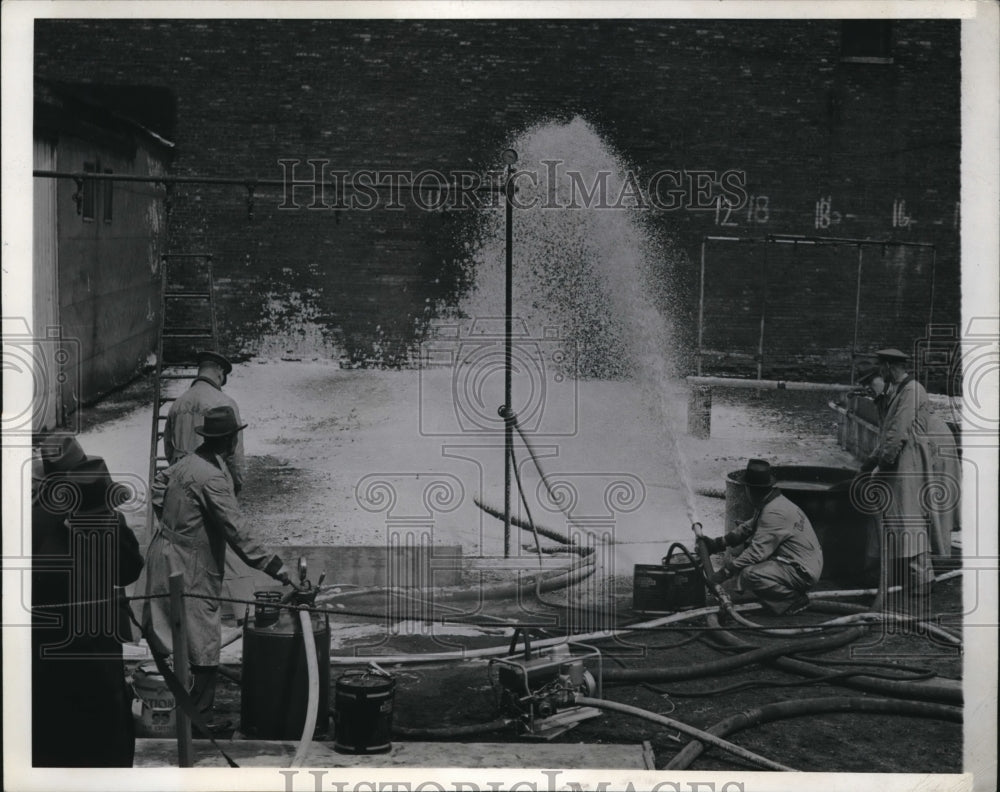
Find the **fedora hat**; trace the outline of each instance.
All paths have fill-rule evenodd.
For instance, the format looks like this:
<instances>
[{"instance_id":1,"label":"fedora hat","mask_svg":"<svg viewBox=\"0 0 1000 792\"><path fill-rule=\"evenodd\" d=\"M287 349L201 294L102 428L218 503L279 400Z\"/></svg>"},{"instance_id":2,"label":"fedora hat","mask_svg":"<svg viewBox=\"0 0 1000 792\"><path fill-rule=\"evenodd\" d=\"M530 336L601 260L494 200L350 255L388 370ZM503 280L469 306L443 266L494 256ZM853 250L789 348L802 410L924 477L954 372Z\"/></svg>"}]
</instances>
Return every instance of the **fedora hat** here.
<instances>
[{"instance_id":1,"label":"fedora hat","mask_svg":"<svg viewBox=\"0 0 1000 792\"><path fill-rule=\"evenodd\" d=\"M234 409L230 406L218 406L210 409L205 413L203 426L195 428L195 432L204 437L222 437L234 434L247 426L247 424L241 424L237 421Z\"/></svg>"},{"instance_id":2,"label":"fedora hat","mask_svg":"<svg viewBox=\"0 0 1000 792\"><path fill-rule=\"evenodd\" d=\"M750 459L747 464L745 471L738 472L734 475L734 479L737 483L753 487L771 488L777 484L777 480L773 473L770 465L767 461L759 459Z\"/></svg>"},{"instance_id":3,"label":"fedora hat","mask_svg":"<svg viewBox=\"0 0 1000 792\"><path fill-rule=\"evenodd\" d=\"M200 350L196 352L196 359L199 365L205 362L211 362L217 365L222 369L223 373L228 375L232 370L232 365L229 360L217 352L210 350Z\"/></svg>"},{"instance_id":4,"label":"fedora hat","mask_svg":"<svg viewBox=\"0 0 1000 792\"><path fill-rule=\"evenodd\" d=\"M898 349L892 348L887 348L885 349L878 350L874 353L876 358L880 362L906 362L910 357Z\"/></svg>"}]
</instances>

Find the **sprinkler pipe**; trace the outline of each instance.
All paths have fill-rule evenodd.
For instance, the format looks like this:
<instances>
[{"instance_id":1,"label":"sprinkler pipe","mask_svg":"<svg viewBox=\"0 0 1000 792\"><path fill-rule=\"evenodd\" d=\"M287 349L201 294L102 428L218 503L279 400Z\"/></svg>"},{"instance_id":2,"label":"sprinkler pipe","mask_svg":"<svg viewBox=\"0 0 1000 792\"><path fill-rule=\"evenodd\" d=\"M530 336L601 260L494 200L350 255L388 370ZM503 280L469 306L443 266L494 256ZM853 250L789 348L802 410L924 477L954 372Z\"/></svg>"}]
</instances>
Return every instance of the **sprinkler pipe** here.
<instances>
[{"instance_id":1,"label":"sprinkler pipe","mask_svg":"<svg viewBox=\"0 0 1000 792\"><path fill-rule=\"evenodd\" d=\"M739 731L773 721L818 714L839 713L866 713L896 715L931 718L959 723L963 720L961 709L940 704L892 699L881 699L862 697L831 696L783 701L744 711L724 719L710 727L707 732L720 737L725 737ZM693 740L674 756L664 769L669 770L685 770L705 749L705 745L698 740Z\"/></svg>"},{"instance_id":2,"label":"sprinkler pipe","mask_svg":"<svg viewBox=\"0 0 1000 792\"><path fill-rule=\"evenodd\" d=\"M646 710L617 702L583 696L574 696L573 703L583 706L589 706L630 715L680 731L728 752L764 769L795 772L795 769L771 760L725 740L715 735L671 718Z\"/></svg>"}]
</instances>

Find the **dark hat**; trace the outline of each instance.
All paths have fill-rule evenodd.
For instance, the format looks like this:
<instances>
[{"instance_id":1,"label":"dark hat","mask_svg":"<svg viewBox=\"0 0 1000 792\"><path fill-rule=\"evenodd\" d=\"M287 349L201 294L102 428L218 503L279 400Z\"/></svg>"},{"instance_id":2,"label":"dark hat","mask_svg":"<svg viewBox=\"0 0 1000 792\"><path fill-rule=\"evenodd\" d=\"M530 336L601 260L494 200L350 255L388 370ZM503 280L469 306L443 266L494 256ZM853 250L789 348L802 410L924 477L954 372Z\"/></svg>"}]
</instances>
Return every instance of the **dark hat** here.
<instances>
[{"instance_id":1,"label":"dark hat","mask_svg":"<svg viewBox=\"0 0 1000 792\"><path fill-rule=\"evenodd\" d=\"M209 409L205 414L203 426L195 428L195 432L204 437L222 437L231 435L246 427L248 424L239 424L236 418L235 411L231 406L220 406Z\"/></svg>"},{"instance_id":2,"label":"dark hat","mask_svg":"<svg viewBox=\"0 0 1000 792\"><path fill-rule=\"evenodd\" d=\"M75 468L87 460L88 458L76 437L71 435L63 435L48 437L40 443L39 447L44 473L67 471Z\"/></svg>"},{"instance_id":3,"label":"dark hat","mask_svg":"<svg viewBox=\"0 0 1000 792\"><path fill-rule=\"evenodd\" d=\"M226 375L232 371L232 364L222 355L214 351L208 350L201 350L195 353L198 364L205 362L212 362L218 365Z\"/></svg>"},{"instance_id":4,"label":"dark hat","mask_svg":"<svg viewBox=\"0 0 1000 792\"><path fill-rule=\"evenodd\" d=\"M770 488L777 484L777 480L772 471L770 465L767 461L758 459L750 459L748 463L745 471L735 473L733 477L736 482L748 486Z\"/></svg>"},{"instance_id":5,"label":"dark hat","mask_svg":"<svg viewBox=\"0 0 1000 792\"><path fill-rule=\"evenodd\" d=\"M888 348L875 351L876 359L880 362L884 361L889 362L906 362L910 357L898 349L892 348Z\"/></svg>"}]
</instances>

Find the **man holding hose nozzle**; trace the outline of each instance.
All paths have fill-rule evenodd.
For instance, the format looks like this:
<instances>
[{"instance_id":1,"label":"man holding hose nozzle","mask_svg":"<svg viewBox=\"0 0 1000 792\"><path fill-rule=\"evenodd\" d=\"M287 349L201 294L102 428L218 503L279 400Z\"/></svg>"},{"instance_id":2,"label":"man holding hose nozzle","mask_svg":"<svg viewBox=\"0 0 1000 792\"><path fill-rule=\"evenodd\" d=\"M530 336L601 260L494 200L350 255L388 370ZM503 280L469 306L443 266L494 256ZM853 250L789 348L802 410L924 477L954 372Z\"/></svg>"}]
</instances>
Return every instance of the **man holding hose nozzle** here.
<instances>
[{"instance_id":1,"label":"man holding hose nozzle","mask_svg":"<svg viewBox=\"0 0 1000 792\"><path fill-rule=\"evenodd\" d=\"M799 507L783 496L768 462L758 459L750 459L743 473L737 477L754 509L753 517L722 537L716 538L699 537L698 541L704 542L709 553L719 553L739 545L746 545L739 554L728 554L723 565L718 571L706 570L706 576L737 599L757 598L772 614L795 614L808 607L809 601L806 592L819 580L823 565L822 549L809 520Z\"/></svg>"},{"instance_id":2,"label":"man holding hose nozzle","mask_svg":"<svg viewBox=\"0 0 1000 792\"><path fill-rule=\"evenodd\" d=\"M238 433L246 426L240 424L232 406L217 406L206 412L203 425L195 430L204 439L200 447L157 475L151 486L151 505L160 523L147 551L147 595L161 595L143 602L143 631L153 652L161 657L172 654L171 612L168 595L170 574L183 573L186 618L192 685L191 696L212 731L222 731L227 724L209 723L221 647L221 608L218 599L222 594L227 544L249 566L261 570L282 584L300 588L290 577L281 558L268 552L247 530L235 496L233 479L226 461L236 447Z\"/></svg>"}]
</instances>

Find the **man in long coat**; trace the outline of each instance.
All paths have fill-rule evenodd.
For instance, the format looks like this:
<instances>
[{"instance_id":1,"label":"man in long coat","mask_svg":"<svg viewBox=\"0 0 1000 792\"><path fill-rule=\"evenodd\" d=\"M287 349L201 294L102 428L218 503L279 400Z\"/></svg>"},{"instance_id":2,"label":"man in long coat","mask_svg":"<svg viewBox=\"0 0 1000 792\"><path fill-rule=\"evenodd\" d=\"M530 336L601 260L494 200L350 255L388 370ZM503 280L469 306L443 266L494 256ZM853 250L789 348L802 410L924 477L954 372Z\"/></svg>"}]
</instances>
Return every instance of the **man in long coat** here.
<instances>
[{"instance_id":1,"label":"man in long coat","mask_svg":"<svg viewBox=\"0 0 1000 792\"><path fill-rule=\"evenodd\" d=\"M248 530L239 509L226 456L234 450L241 426L232 407L220 406L207 411L203 425L195 430L205 440L196 450L157 475L151 487L151 504L160 522L147 553L147 595L168 594L170 574L181 571L186 596L184 600L193 685L192 696L208 722L214 700L214 691L221 646L221 606L217 598L222 595L227 544L248 566L259 569L286 585L293 585L280 557L267 551ZM162 655L172 654L171 617L168 597L146 599L143 609L144 632L152 652Z\"/></svg>"},{"instance_id":2,"label":"man in long coat","mask_svg":"<svg viewBox=\"0 0 1000 792\"><path fill-rule=\"evenodd\" d=\"M132 767L135 745L130 695L126 686L122 644L128 616L119 588L137 580L143 564L137 539L116 507L127 495L111 478L103 458L86 456L75 438L68 436L42 447L44 473L32 505L32 625L32 764L37 767Z\"/></svg>"},{"instance_id":3,"label":"man in long coat","mask_svg":"<svg viewBox=\"0 0 1000 792\"><path fill-rule=\"evenodd\" d=\"M884 570L876 605L881 606L884 589L896 582L902 586L904 595L916 603L928 603L934 578L930 554L950 553L950 534L943 534L943 522L931 519L932 488L935 477L935 447L929 438L930 406L925 389L906 370L907 355L896 349L883 349L875 353L886 380L892 383L893 390L886 404L876 449L861 469L871 472L874 484L886 488L886 505L882 513L881 549Z\"/></svg>"},{"instance_id":4,"label":"man in long coat","mask_svg":"<svg viewBox=\"0 0 1000 792\"><path fill-rule=\"evenodd\" d=\"M232 369L232 365L224 356L213 351L204 350L196 353L198 372L191 385L171 406L165 422L163 439L165 456L169 465L173 465L186 455L193 452L202 442L196 430L202 426L205 414L214 407L227 406L233 409L237 422L240 422L240 413L236 401L222 390ZM242 433L239 433L235 449L226 459L233 479L235 494L240 494L246 473Z\"/></svg>"}]
</instances>

